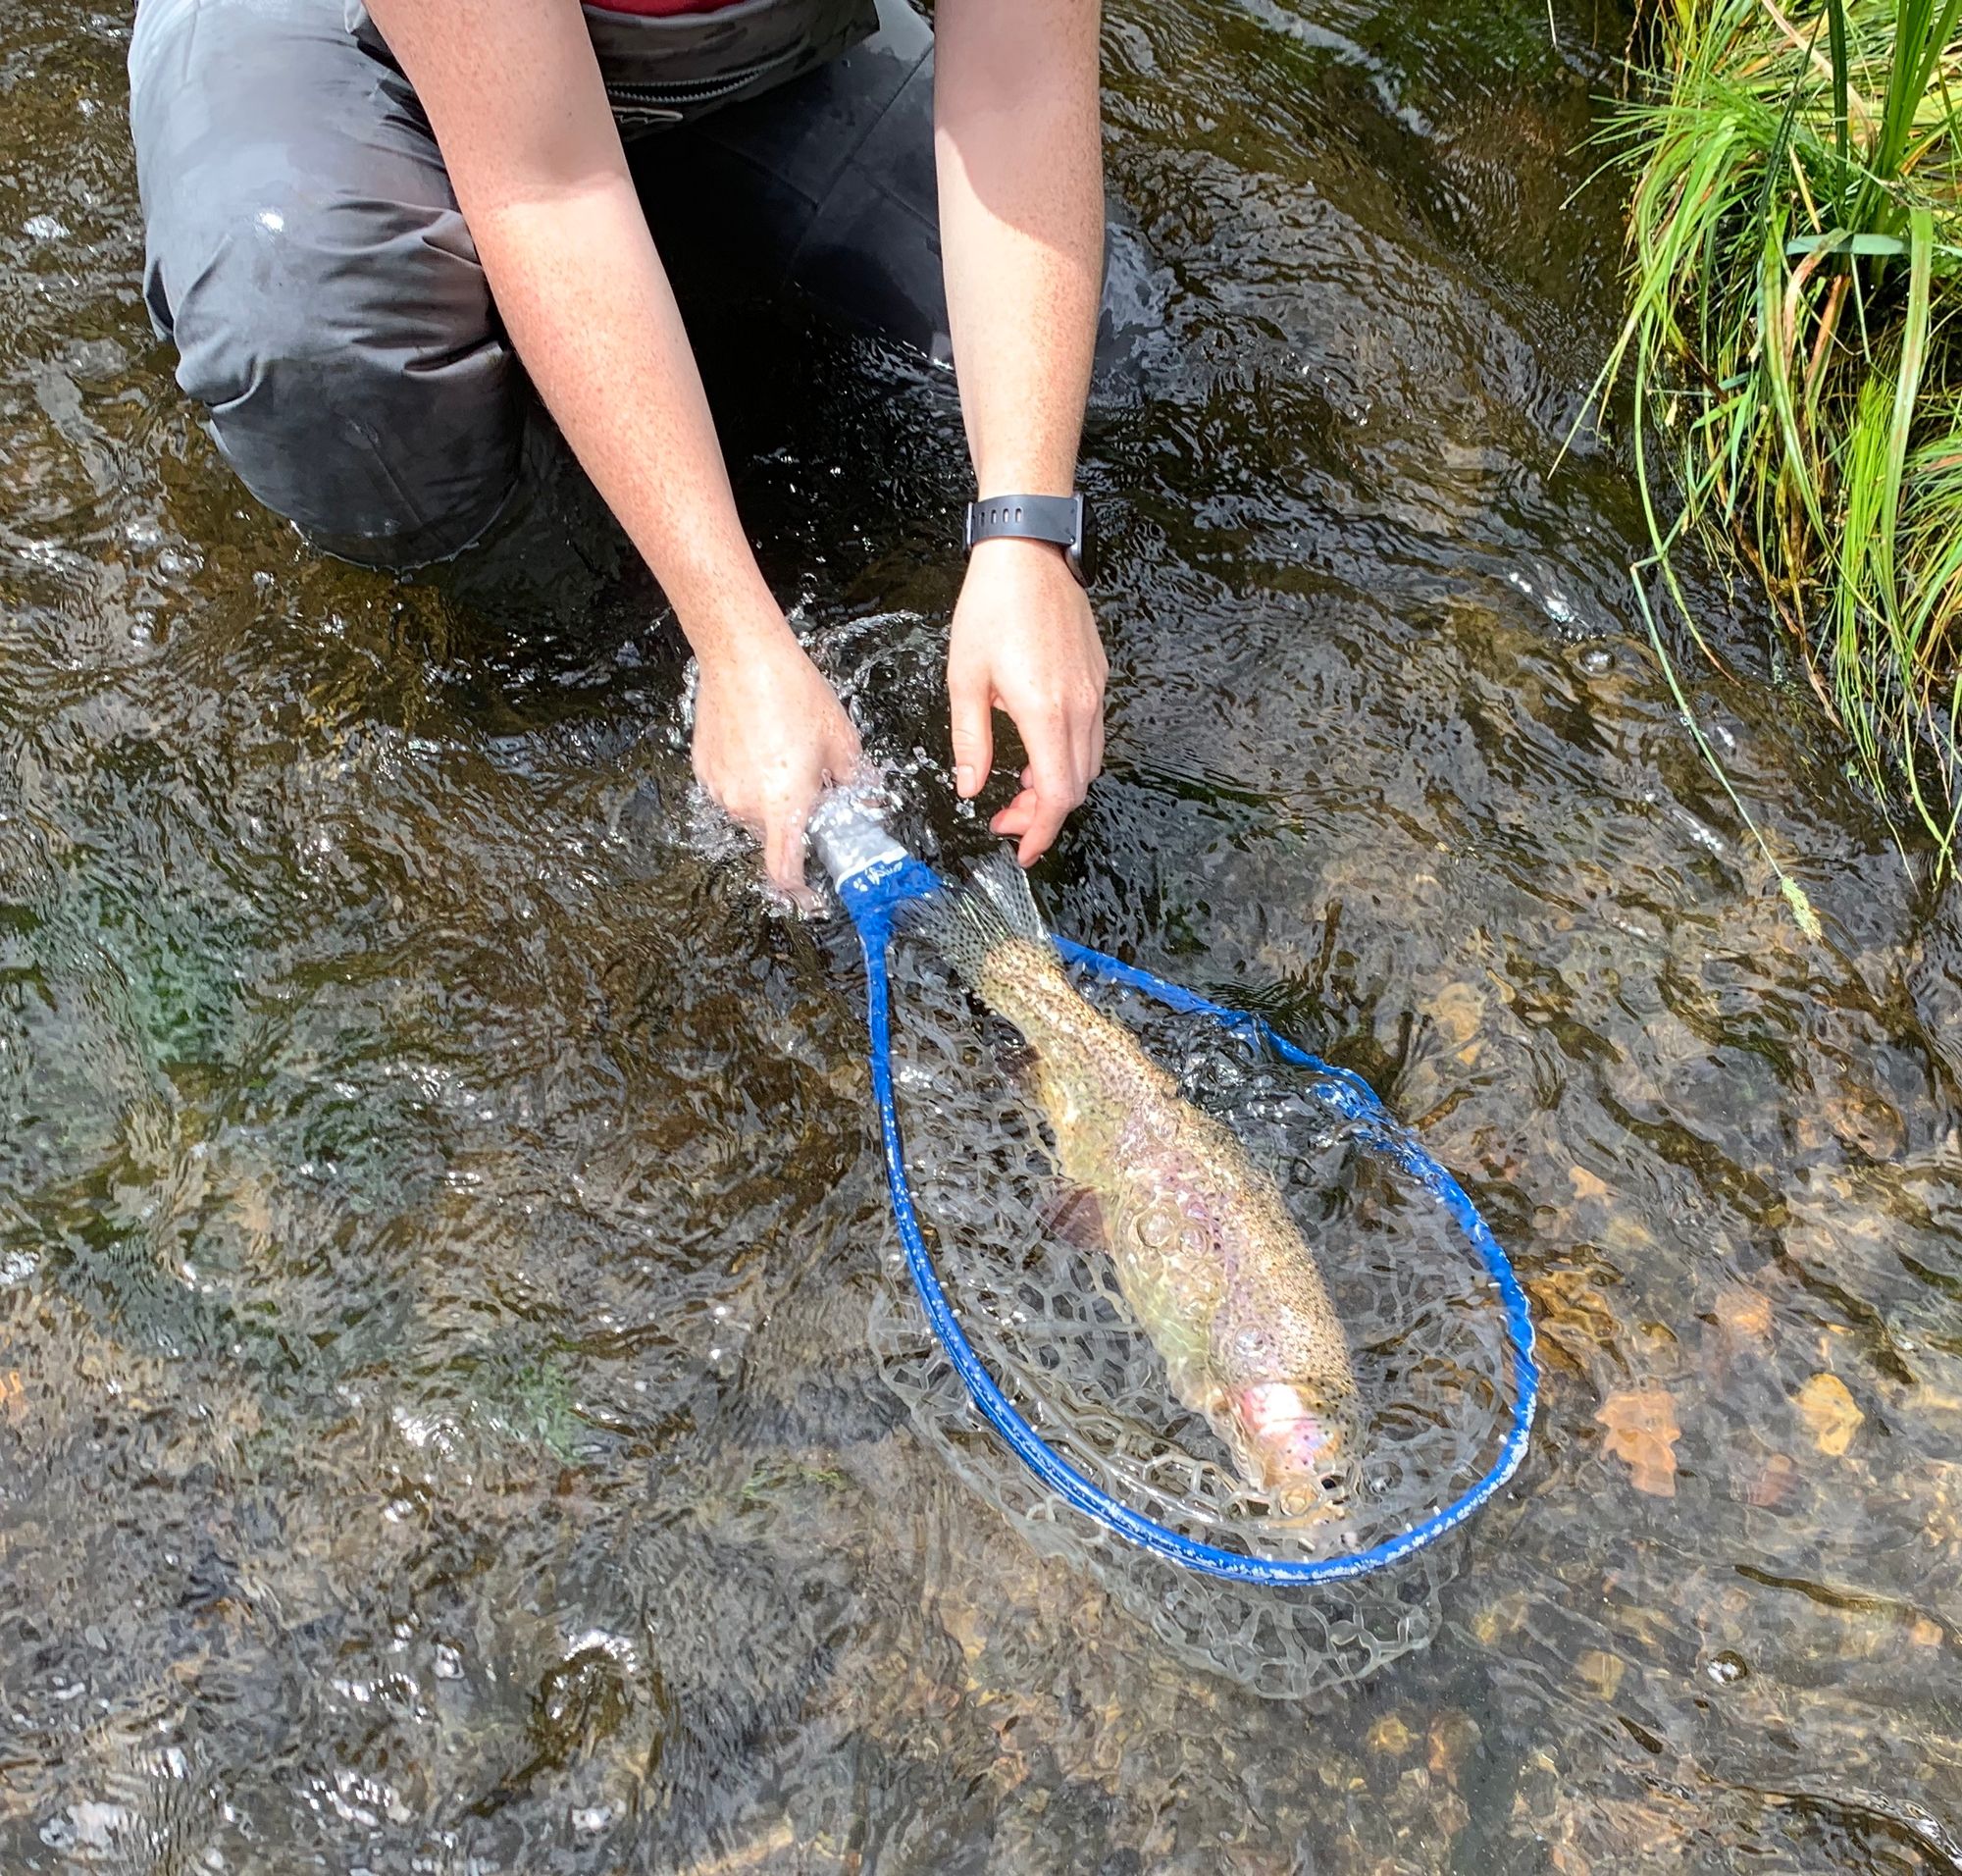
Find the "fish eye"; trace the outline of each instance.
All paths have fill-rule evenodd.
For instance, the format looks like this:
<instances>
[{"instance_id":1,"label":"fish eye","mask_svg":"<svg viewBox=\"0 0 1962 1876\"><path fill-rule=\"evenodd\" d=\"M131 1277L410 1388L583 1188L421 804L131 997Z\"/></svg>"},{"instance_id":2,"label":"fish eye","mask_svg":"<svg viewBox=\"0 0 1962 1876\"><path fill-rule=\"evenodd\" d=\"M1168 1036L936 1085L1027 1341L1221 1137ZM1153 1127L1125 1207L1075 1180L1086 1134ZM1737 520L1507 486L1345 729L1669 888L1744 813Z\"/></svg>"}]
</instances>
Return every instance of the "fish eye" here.
<instances>
[{"instance_id":1,"label":"fish eye","mask_svg":"<svg viewBox=\"0 0 1962 1876\"><path fill-rule=\"evenodd\" d=\"M1319 1483L1323 1491L1332 1495L1342 1490L1346 1482L1340 1473L1329 1473L1322 1476Z\"/></svg>"}]
</instances>

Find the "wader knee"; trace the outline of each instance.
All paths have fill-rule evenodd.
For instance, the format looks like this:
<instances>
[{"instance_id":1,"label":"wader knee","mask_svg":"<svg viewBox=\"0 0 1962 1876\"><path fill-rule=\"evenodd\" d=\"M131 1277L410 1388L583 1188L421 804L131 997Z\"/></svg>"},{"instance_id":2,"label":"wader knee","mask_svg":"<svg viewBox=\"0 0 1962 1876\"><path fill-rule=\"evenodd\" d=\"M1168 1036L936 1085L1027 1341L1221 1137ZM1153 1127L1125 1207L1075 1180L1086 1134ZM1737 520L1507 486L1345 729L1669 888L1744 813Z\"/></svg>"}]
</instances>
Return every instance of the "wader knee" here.
<instances>
[{"instance_id":1,"label":"wader knee","mask_svg":"<svg viewBox=\"0 0 1962 1876\"><path fill-rule=\"evenodd\" d=\"M160 334L178 345L180 385L209 409L218 444L253 495L332 551L369 562L402 566L454 553L492 522L518 478L527 398L435 145L403 80L367 58L344 28L342 0L142 0L130 48L131 119L144 219L146 301Z\"/></svg>"},{"instance_id":2,"label":"wader knee","mask_svg":"<svg viewBox=\"0 0 1962 1876\"><path fill-rule=\"evenodd\" d=\"M179 381L187 393L208 407L218 445L253 495L330 550L365 562L399 566L441 557L466 546L491 523L517 481L522 426L520 391L505 345L491 335L489 300L465 318L470 283L431 278L476 264L429 247L354 260L336 245L318 210L273 198L228 229L210 231L207 251L182 255L188 287L171 298L171 256L157 257L158 292L180 353Z\"/></svg>"}]
</instances>

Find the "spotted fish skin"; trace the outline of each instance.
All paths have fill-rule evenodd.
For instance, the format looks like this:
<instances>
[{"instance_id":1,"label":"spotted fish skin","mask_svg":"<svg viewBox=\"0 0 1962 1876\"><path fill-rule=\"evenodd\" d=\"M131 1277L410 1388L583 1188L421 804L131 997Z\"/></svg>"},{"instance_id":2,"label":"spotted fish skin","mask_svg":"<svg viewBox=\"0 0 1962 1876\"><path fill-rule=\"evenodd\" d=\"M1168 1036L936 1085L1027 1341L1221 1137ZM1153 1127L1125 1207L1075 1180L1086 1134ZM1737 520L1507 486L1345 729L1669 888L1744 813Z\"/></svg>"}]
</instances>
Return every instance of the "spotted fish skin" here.
<instances>
[{"instance_id":1,"label":"spotted fish skin","mask_svg":"<svg viewBox=\"0 0 1962 1876\"><path fill-rule=\"evenodd\" d=\"M1225 1124L1181 1098L1174 1079L1122 1024L1088 1003L1071 983L1038 914L1021 867L999 855L976 867L969 890L946 888L917 903L907 921L985 1004L1016 1027L1033 1053L1035 1092L1053 1132L1063 1179L1093 1200L1124 1300L1162 1356L1177 1396L1217 1431L1244 1477L1291 1514L1340 1514L1356 1491L1361 1406L1347 1342L1314 1258L1276 1185Z\"/></svg>"}]
</instances>

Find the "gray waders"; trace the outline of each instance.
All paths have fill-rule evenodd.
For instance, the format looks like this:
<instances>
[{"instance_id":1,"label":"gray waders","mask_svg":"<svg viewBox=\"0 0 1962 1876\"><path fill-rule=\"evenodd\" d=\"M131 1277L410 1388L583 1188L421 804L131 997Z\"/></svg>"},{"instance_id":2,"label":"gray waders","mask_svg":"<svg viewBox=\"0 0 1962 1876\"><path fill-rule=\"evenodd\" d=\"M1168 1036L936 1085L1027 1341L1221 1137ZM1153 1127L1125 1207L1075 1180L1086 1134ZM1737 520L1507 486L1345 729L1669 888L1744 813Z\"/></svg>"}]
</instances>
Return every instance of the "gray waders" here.
<instances>
[{"instance_id":1,"label":"gray waders","mask_svg":"<svg viewBox=\"0 0 1962 1876\"><path fill-rule=\"evenodd\" d=\"M335 553L397 567L448 556L479 538L513 498L534 412L423 110L363 12L345 0L139 0L130 52L131 109L146 242L145 301L160 336L176 343L181 389L208 408L219 446L255 496ZM838 315L927 350L946 348L932 148L931 29L900 0L744 0L711 14L650 18L586 11L622 132L664 131L635 146L636 170L718 223L721 248L771 284L798 283Z\"/></svg>"}]
</instances>

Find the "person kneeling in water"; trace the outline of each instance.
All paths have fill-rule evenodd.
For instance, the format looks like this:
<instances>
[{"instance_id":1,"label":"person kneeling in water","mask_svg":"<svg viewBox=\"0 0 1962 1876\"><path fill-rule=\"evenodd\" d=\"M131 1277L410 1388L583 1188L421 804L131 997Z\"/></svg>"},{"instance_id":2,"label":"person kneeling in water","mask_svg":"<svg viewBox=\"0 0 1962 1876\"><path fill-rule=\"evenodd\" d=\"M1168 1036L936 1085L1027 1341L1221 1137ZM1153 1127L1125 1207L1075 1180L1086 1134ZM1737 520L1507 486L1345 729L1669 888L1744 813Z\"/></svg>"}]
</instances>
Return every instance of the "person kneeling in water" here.
<instances>
[{"instance_id":1,"label":"person kneeling in water","mask_svg":"<svg viewBox=\"0 0 1962 1876\"><path fill-rule=\"evenodd\" d=\"M255 495L332 552L396 567L452 555L490 529L518 487L529 381L664 591L699 662L694 766L713 798L761 836L771 877L800 891L803 823L818 792L854 768L858 738L834 694L795 639L745 539L693 353L628 167L622 136L676 127L722 161L730 243L764 242L783 272L843 312L954 358L978 489L947 668L957 790L972 797L989 776L994 708L1017 724L1030 759L1021 790L993 822L1033 862L1102 765L1105 656L1082 583L1082 506L1069 496L1096 341L1105 240L1098 94L1098 0L938 0L935 30L894 0L139 0L129 61L150 314L229 460Z\"/></svg>"}]
</instances>

